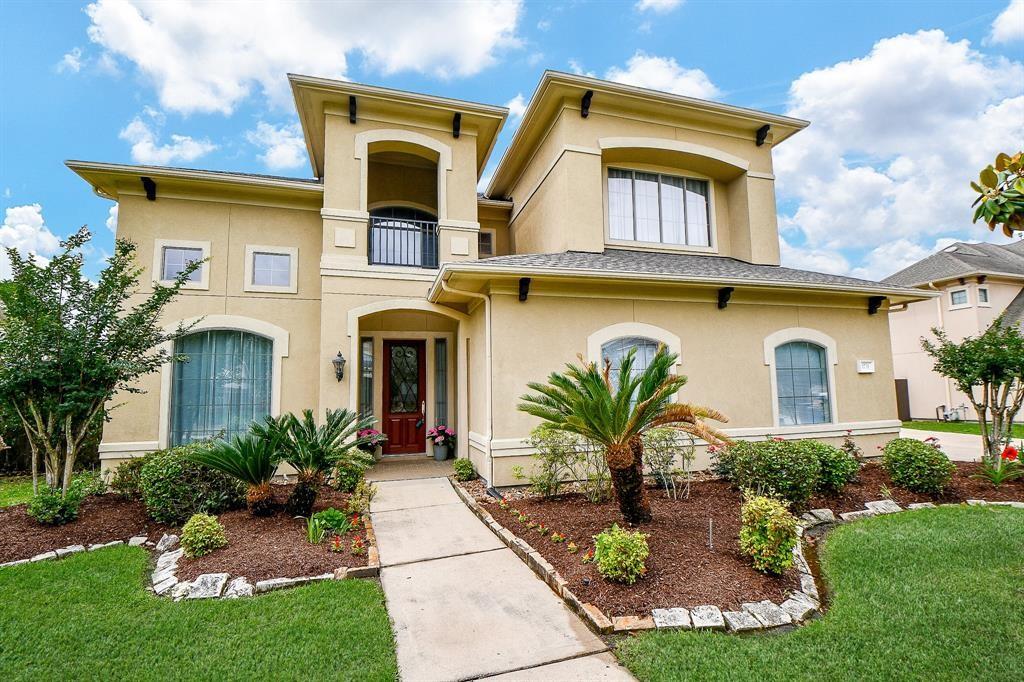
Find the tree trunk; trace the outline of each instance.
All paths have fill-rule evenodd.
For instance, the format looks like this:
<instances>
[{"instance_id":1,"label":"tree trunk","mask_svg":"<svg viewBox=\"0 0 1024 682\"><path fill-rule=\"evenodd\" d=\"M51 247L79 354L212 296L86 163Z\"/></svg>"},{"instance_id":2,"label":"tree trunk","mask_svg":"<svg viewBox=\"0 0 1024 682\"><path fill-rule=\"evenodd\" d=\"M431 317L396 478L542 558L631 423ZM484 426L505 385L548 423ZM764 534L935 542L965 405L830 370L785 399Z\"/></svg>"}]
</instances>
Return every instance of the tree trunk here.
<instances>
[{"instance_id":1,"label":"tree trunk","mask_svg":"<svg viewBox=\"0 0 1024 682\"><path fill-rule=\"evenodd\" d=\"M651 521L652 514L644 483L642 464L642 443L638 438L633 442L612 447L608 451L608 460L612 486L624 520L632 525Z\"/></svg>"}]
</instances>

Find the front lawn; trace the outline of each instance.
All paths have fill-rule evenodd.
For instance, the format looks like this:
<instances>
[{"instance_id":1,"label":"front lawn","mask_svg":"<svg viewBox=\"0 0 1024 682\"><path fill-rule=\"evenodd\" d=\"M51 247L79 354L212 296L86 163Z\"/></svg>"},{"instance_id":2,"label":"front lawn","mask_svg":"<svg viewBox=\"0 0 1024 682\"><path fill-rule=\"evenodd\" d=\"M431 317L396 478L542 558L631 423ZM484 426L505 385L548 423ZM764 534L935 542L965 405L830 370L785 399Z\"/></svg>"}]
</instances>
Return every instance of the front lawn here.
<instances>
[{"instance_id":1,"label":"front lawn","mask_svg":"<svg viewBox=\"0 0 1024 682\"><path fill-rule=\"evenodd\" d=\"M31 477L21 476L13 476L11 477L0 477L0 507L4 507L27 503L32 497L32 481Z\"/></svg>"},{"instance_id":2,"label":"front lawn","mask_svg":"<svg viewBox=\"0 0 1024 682\"><path fill-rule=\"evenodd\" d=\"M927 420L903 421L901 427L917 430L967 434L980 436L980 425L976 422L956 422ZM1024 439L1024 424L1017 423L1012 426L1012 433L1014 438Z\"/></svg>"},{"instance_id":3,"label":"front lawn","mask_svg":"<svg viewBox=\"0 0 1024 682\"><path fill-rule=\"evenodd\" d=\"M742 680L957 679L1018 680L1024 667L1024 595L1020 586L1024 584L1024 512L1006 508L949 507L872 518L836 528L829 536L821 557L824 574L832 586L832 603L825 617L785 635L738 636L703 632L655 632L621 641L616 652L640 680L716 679Z\"/></svg>"},{"instance_id":4,"label":"front lawn","mask_svg":"<svg viewBox=\"0 0 1024 682\"><path fill-rule=\"evenodd\" d=\"M397 674L393 640L381 590L372 582L360 580L331 581L253 598L172 603L142 590L150 558L142 549L119 547L60 560L0 569L0 680L72 679L333 679L394 680Z\"/></svg>"}]
</instances>

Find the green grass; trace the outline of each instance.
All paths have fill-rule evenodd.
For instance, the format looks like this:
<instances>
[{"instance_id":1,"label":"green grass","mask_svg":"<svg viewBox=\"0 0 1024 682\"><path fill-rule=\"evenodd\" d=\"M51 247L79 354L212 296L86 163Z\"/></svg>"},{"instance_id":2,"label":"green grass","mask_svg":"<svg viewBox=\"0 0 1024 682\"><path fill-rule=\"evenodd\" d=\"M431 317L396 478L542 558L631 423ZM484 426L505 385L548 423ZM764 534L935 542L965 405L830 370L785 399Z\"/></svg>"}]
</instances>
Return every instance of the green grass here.
<instances>
[{"instance_id":1,"label":"green grass","mask_svg":"<svg viewBox=\"0 0 1024 682\"><path fill-rule=\"evenodd\" d=\"M149 559L142 549L119 547L53 561L0 569L0 680L76 679L196 679L236 680L275 679L291 680L330 679L395 680L397 672L393 640L381 590L375 583L361 580L332 581L245 599L172 603L142 590Z\"/></svg>"},{"instance_id":2,"label":"green grass","mask_svg":"<svg viewBox=\"0 0 1024 682\"><path fill-rule=\"evenodd\" d=\"M655 632L622 641L617 648L618 654L640 680L966 680L1021 680L1024 662L1024 511L1006 508L949 507L873 518L837 528L828 538L821 561L834 589L832 606L824 618L786 634L738 636L703 632Z\"/></svg>"},{"instance_id":3,"label":"green grass","mask_svg":"<svg viewBox=\"0 0 1024 682\"><path fill-rule=\"evenodd\" d=\"M5 507L19 504L26 503L32 498L32 482L31 477L0 477L0 507Z\"/></svg>"},{"instance_id":4,"label":"green grass","mask_svg":"<svg viewBox=\"0 0 1024 682\"><path fill-rule=\"evenodd\" d=\"M903 428L940 432L957 433L976 435L980 435L980 426L975 422L951 422L923 420L903 421L902 424ZM1012 431L1013 437L1024 439L1024 424L1013 424Z\"/></svg>"}]
</instances>

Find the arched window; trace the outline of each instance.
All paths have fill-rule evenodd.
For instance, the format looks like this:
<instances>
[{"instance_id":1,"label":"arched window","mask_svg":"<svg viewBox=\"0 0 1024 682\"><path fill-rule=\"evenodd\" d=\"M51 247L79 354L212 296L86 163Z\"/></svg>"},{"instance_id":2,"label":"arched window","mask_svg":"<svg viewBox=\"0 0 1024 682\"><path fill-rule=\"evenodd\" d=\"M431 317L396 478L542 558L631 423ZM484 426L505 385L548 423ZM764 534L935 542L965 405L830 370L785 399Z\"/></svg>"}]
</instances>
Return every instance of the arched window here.
<instances>
[{"instance_id":1,"label":"arched window","mask_svg":"<svg viewBox=\"0 0 1024 682\"><path fill-rule=\"evenodd\" d=\"M274 351L274 342L266 337L238 330L210 330L192 333L175 340L174 352L188 357L188 361L176 362L173 367L170 412L169 444L173 446L219 435L227 437L245 433L251 424L271 413Z\"/></svg>"},{"instance_id":2,"label":"arched window","mask_svg":"<svg viewBox=\"0 0 1024 682\"><path fill-rule=\"evenodd\" d=\"M775 347L775 365L778 408L778 425L783 426L830 423L832 419L832 404L829 387L828 364L828 354L825 347L808 341L792 341Z\"/></svg>"},{"instance_id":3,"label":"arched window","mask_svg":"<svg viewBox=\"0 0 1024 682\"><path fill-rule=\"evenodd\" d=\"M653 339L636 336L614 338L602 344L601 349L602 362L607 360L611 362L611 376L613 385L617 385L619 377L618 368L621 360L631 349L635 349L634 362L632 369L632 374L636 375L642 372L647 368L654 357L661 343Z\"/></svg>"}]
</instances>

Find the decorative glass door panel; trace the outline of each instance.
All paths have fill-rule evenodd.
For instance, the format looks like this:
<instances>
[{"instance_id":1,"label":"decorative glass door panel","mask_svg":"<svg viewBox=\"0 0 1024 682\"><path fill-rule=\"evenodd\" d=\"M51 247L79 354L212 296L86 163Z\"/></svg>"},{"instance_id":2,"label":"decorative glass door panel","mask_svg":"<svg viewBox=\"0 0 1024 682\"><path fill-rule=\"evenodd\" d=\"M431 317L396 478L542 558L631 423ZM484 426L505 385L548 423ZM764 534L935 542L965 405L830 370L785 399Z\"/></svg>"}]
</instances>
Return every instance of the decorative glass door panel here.
<instances>
[{"instance_id":1,"label":"decorative glass door panel","mask_svg":"<svg viewBox=\"0 0 1024 682\"><path fill-rule=\"evenodd\" d=\"M426 392L425 341L384 341L384 386L383 405L384 411L383 432L389 438L383 449L384 454L407 454L424 452L426 439L425 408Z\"/></svg>"}]
</instances>

